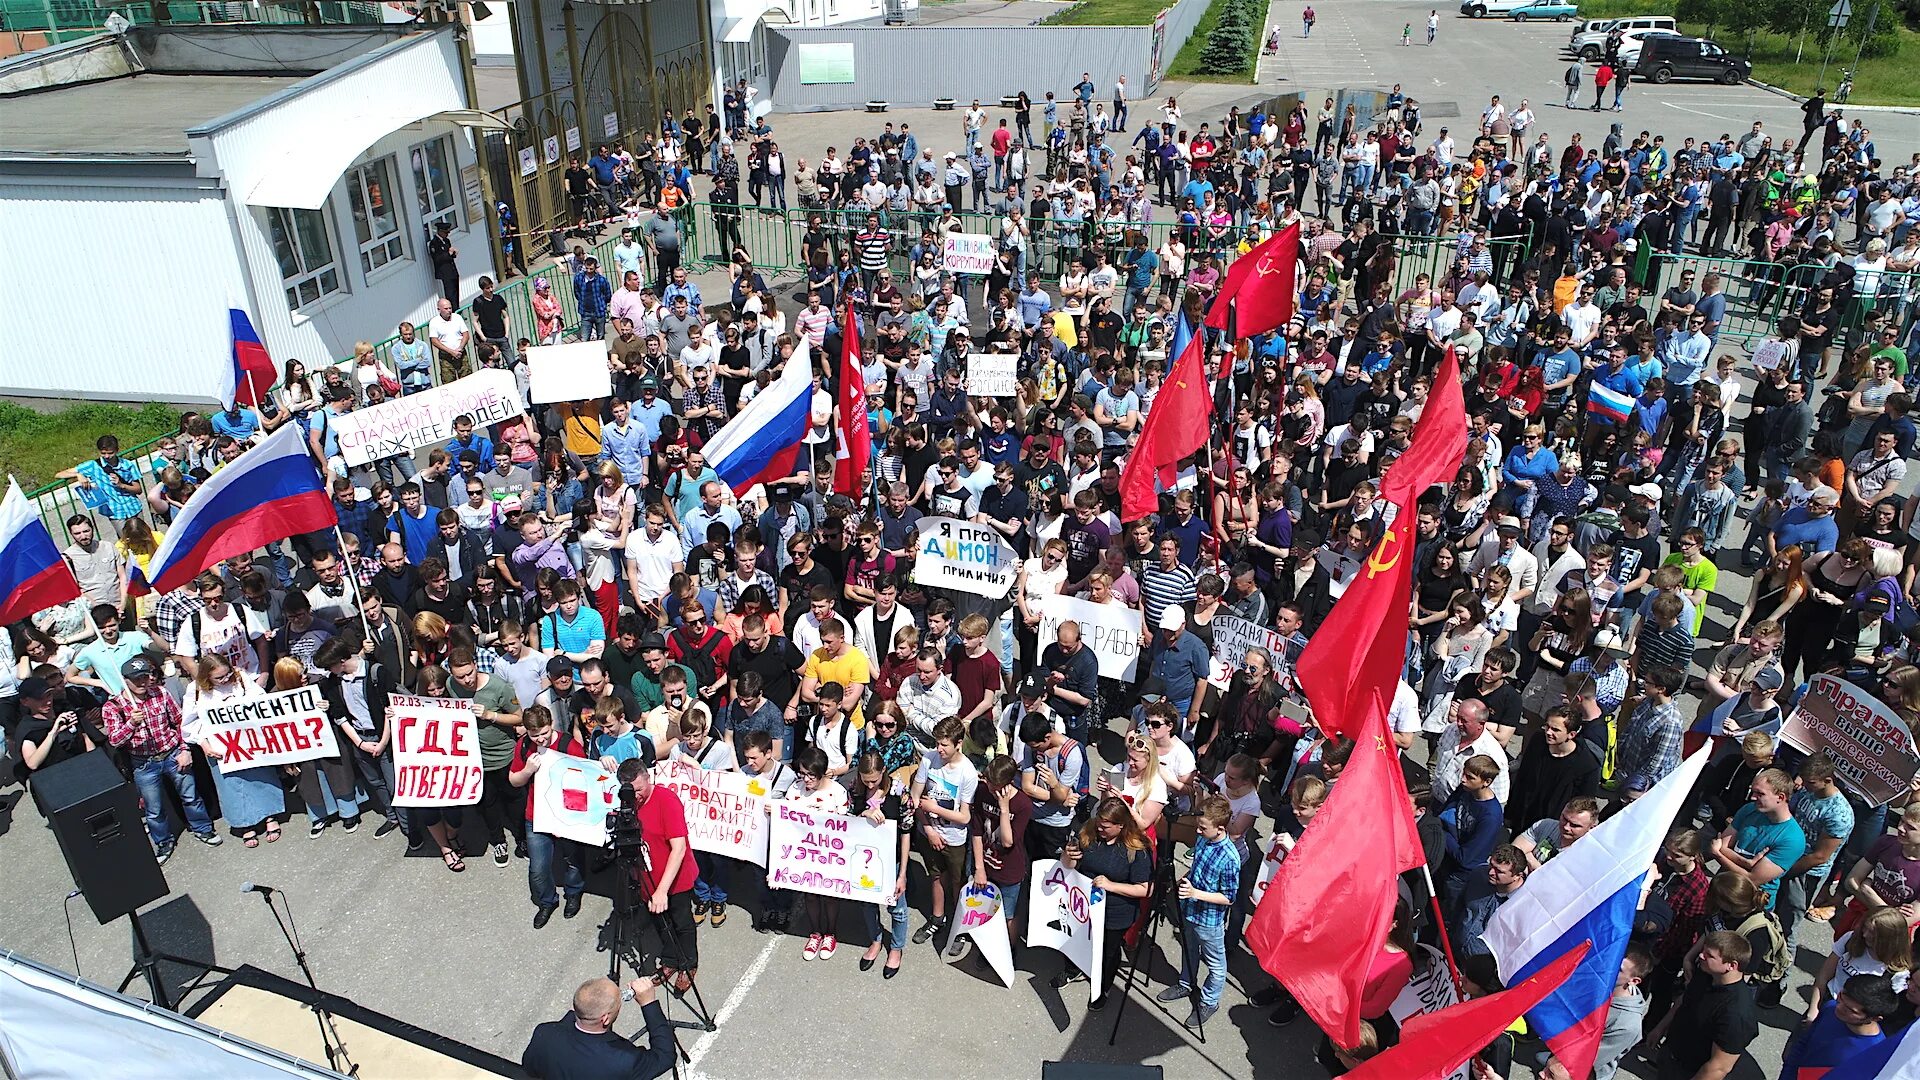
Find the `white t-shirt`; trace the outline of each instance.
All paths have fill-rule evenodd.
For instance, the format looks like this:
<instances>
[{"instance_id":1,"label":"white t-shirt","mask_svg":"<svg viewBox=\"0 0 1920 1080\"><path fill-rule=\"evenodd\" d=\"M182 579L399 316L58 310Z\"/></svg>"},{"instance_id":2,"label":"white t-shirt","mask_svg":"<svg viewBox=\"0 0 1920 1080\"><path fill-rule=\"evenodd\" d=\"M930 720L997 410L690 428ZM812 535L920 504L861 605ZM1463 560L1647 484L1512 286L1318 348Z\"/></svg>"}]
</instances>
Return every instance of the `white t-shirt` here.
<instances>
[{"instance_id":1,"label":"white t-shirt","mask_svg":"<svg viewBox=\"0 0 1920 1080\"><path fill-rule=\"evenodd\" d=\"M977 769L963 754L950 764L942 765L937 751L929 751L923 756L915 778L915 785L923 785L924 794L933 798L942 809L955 810L972 804L978 789L979 779ZM951 845L963 844L967 841L968 827L945 819L930 818L945 842Z\"/></svg>"},{"instance_id":2,"label":"white t-shirt","mask_svg":"<svg viewBox=\"0 0 1920 1080\"><path fill-rule=\"evenodd\" d=\"M256 652L251 646L251 642L267 635L264 616L248 608L228 603L224 618L216 619L205 608L194 614L184 623L174 649L176 655L195 659L204 654L221 656L240 672L258 674L260 669ZM199 637L195 640L194 625L199 623Z\"/></svg>"},{"instance_id":3,"label":"white t-shirt","mask_svg":"<svg viewBox=\"0 0 1920 1080\"><path fill-rule=\"evenodd\" d=\"M669 756L672 760L682 761L707 771L736 771L737 762L731 741L725 738L715 738L710 736L700 752L689 751L684 741L676 741Z\"/></svg>"},{"instance_id":4,"label":"white t-shirt","mask_svg":"<svg viewBox=\"0 0 1920 1080\"><path fill-rule=\"evenodd\" d=\"M462 348L465 340L469 335L468 327L462 316L456 312L445 319L437 315L430 319L427 330L429 337L447 349L454 350Z\"/></svg>"},{"instance_id":5,"label":"white t-shirt","mask_svg":"<svg viewBox=\"0 0 1920 1080\"><path fill-rule=\"evenodd\" d=\"M669 589L674 564L684 558L684 550L678 536L670 529L663 529L658 541L650 540L644 527L630 531L625 543L626 558L637 574L641 591L646 594L638 599L653 600L665 596Z\"/></svg>"}]
</instances>

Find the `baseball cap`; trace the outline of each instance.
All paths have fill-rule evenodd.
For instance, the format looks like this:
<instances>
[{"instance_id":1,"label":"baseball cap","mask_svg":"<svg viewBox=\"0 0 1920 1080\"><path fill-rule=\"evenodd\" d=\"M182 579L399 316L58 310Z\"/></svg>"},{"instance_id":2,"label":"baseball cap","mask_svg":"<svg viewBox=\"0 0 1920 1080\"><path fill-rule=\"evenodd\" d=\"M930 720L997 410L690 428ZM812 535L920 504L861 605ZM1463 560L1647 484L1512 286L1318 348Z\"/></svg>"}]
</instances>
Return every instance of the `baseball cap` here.
<instances>
[{"instance_id":1,"label":"baseball cap","mask_svg":"<svg viewBox=\"0 0 1920 1080\"><path fill-rule=\"evenodd\" d=\"M1183 629L1185 624L1185 618L1183 610L1175 605L1170 605L1162 611L1158 621L1158 626L1162 629L1176 630Z\"/></svg>"},{"instance_id":2,"label":"baseball cap","mask_svg":"<svg viewBox=\"0 0 1920 1080\"><path fill-rule=\"evenodd\" d=\"M659 384L656 378L648 376L641 379L639 385L639 389L643 391L652 390L657 392L659 388Z\"/></svg>"},{"instance_id":3,"label":"baseball cap","mask_svg":"<svg viewBox=\"0 0 1920 1080\"><path fill-rule=\"evenodd\" d=\"M1772 666L1766 666L1756 673L1751 684L1753 688L1765 691L1776 691L1782 688L1784 684L1784 675L1778 667Z\"/></svg>"},{"instance_id":4,"label":"baseball cap","mask_svg":"<svg viewBox=\"0 0 1920 1080\"><path fill-rule=\"evenodd\" d=\"M121 668L121 673L124 678L130 679L157 675L158 669L151 659L143 655L135 655L124 662Z\"/></svg>"},{"instance_id":5,"label":"baseball cap","mask_svg":"<svg viewBox=\"0 0 1920 1080\"><path fill-rule=\"evenodd\" d=\"M573 662L564 656L554 656L549 659L546 666L546 672L549 677L571 676L573 672Z\"/></svg>"},{"instance_id":6,"label":"baseball cap","mask_svg":"<svg viewBox=\"0 0 1920 1080\"><path fill-rule=\"evenodd\" d=\"M29 677L18 684L18 696L22 698L43 699L49 696L51 689L50 685L44 678L36 677Z\"/></svg>"},{"instance_id":7,"label":"baseball cap","mask_svg":"<svg viewBox=\"0 0 1920 1080\"><path fill-rule=\"evenodd\" d=\"M1630 486L1628 490L1630 494L1647 499L1658 504L1662 499L1664 494L1663 489L1657 484L1649 482Z\"/></svg>"},{"instance_id":8,"label":"baseball cap","mask_svg":"<svg viewBox=\"0 0 1920 1080\"><path fill-rule=\"evenodd\" d=\"M1047 681L1036 672L1027 674L1019 683L1017 691L1022 698L1037 699L1045 697L1047 693Z\"/></svg>"}]
</instances>

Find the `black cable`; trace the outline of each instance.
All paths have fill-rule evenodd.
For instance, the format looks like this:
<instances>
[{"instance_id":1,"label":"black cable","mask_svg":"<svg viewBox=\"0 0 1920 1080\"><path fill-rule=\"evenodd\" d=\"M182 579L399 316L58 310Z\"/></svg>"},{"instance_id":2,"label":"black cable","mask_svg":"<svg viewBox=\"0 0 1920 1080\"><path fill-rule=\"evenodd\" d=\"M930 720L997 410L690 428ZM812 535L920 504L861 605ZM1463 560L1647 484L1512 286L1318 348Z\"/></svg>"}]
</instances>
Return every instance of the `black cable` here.
<instances>
[{"instance_id":1,"label":"black cable","mask_svg":"<svg viewBox=\"0 0 1920 1080\"><path fill-rule=\"evenodd\" d=\"M77 889L68 893L63 903L63 907L74 967L74 974L78 976L82 975L77 953L77 943L75 937L71 915L71 900L82 895L81 891Z\"/></svg>"}]
</instances>

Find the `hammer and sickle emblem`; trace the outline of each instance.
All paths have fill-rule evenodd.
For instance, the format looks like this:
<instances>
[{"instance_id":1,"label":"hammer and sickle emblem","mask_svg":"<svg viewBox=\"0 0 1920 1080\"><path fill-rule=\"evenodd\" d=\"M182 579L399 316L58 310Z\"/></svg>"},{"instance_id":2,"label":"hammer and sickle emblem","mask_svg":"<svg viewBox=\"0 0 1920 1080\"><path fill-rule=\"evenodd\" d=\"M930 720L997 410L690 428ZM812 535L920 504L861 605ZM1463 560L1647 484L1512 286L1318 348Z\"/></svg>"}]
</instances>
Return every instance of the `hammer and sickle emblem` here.
<instances>
[{"instance_id":1,"label":"hammer and sickle emblem","mask_svg":"<svg viewBox=\"0 0 1920 1080\"><path fill-rule=\"evenodd\" d=\"M1377 547L1368 559L1367 566L1370 578L1392 569L1400 559L1400 538L1397 530L1389 530L1383 536ZM1392 557L1387 557L1390 550Z\"/></svg>"},{"instance_id":2,"label":"hammer and sickle emblem","mask_svg":"<svg viewBox=\"0 0 1920 1080\"><path fill-rule=\"evenodd\" d=\"M1280 267L1274 263L1276 251L1271 249L1262 255L1255 267L1256 272L1263 277L1271 274L1280 272Z\"/></svg>"}]
</instances>

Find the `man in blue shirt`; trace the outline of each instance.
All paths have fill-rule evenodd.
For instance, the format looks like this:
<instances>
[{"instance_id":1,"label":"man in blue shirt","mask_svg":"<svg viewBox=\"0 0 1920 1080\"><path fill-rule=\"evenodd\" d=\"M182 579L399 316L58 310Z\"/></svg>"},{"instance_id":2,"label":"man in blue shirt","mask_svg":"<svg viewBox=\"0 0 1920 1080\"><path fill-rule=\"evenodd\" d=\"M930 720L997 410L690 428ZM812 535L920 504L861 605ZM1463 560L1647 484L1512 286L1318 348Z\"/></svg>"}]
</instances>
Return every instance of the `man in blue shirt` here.
<instances>
[{"instance_id":1,"label":"man in blue shirt","mask_svg":"<svg viewBox=\"0 0 1920 1080\"><path fill-rule=\"evenodd\" d=\"M629 406L632 417L644 430L649 448L660 440L661 420L672 412L671 407L658 394L658 380L650 375L641 380L639 385L640 399Z\"/></svg>"},{"instance_id":2,"label":"man in blue shirt","mask_svg":"<svg viewBox=\"0 0 1920 1080\"><path fill-rule=\"evenodd\" d=\"M484 472L494 468L494 449L491 440L483 435L476 434L474 421L470 415L462 414L454 418L453 425L455 437L446 444L445 450L450 459L457 461L464 452L471 451L479 457L479 471Z\"/></svg>"},{"instance_id":3,"label":"man in blue shirt","mask_svg":"<svg viewBox=\"0 0 1920 1080\"><path fill-rule=\"evenodd\" d=\"M1144 235L1136 234L1130 249L1122 261L1128 272L1127 288L1123 310L1129 312L1142 305L1151 293L1160 263L1158 256L1147 248Z\"/></svg>"},{"instance_id":4,"label":"man in blue shirt","mask_svg":"<svg viewBox=\"0 0 1920 1080\"><path fill-rule=\"evenodd\" d=\"M632 487L644 482L652 443L645 426L632 416L632 408L627 401L616 399L612 405L613 423L603 427L601 437L603 453L621 469L623 481Z\"/></svg>"},{"instance_id":5,"label":"man in blue shirt","mask_svg":"<svg viewBox=\"0 0 1920 1080\"><path fill-rule=\"evenodd\" d=\"M1692 385L1702 373L1712 347L1712 342L1705 332L1706 318L1696 311L1688 316L1684 327L1669 332L1661 342L1658 354L1665 367L1669 399L1678 401L1690 394Z\"/></svg>"},{"instance_id":6,"label":"man in blue shirt","mask_svg":"<svg viewBox=\"0 0 1920 1080\"><path fill-rule=\"evenodd\" d=\"M1209 673L1210 653L1197 637L1185 629L1186 613L1176 605L1170 605L1161 611L1158 621L1159 631L1150 675L1162 683L1168 700L1182 717L1185 732L1196 730L1199 704L1204 698L1203 688Z\"/></svg>"},{"instance_id":7,"label":"man in blue shirt","mask_svg":"<svg viewBox=\"0 0 1920 1080\"><path fill-rule=\"evenodd\" d=\"M605 205L605 216L610 217L618 215L618 207L614 192L615 174L615 161L603 145L596 148L595 154L588 161L589 168L593 171L597 187Z\"/></svg>"},{"instance_id":8,"label":"man in blue shirt","mask_svg":"<svg viewBox=\"0 0 1920 1080\"><path fill-rule=\"evenodd\" d=\"M403 545L409 563L417 565L425 559L438 532L437 517L425 508L422 490L417 483L409 481L401 486L398 493L401 506L389 519L387 524L389 542Z\"/></svg>"},{"instance_id":9,"label":"man in blue shirt","mask_svg":"<svg viewBox=\"0 0 1920 1080\"><path fill-rule=\"evenodd\" d=\"M261 428L261 422L253 410L242 407L236 403L232 408L212 414L209 418L210 425L215 435L226 435L244 443L250 441Z\"/></svg>"},{"instance_id":10,"label":"man in blue shirt","mask_svg":"<svg viewBox=\"0 0 1920 1080\"><path fill-rule=\"evenodd\" d=\"M1839 534L1837 525L1833 518L1834 500L1831 492L1821 492L1814 495L1805 505L1791 508L1784 512L1769 534L1771 551L1767 557L1772 558L1780 551L1792 545L1799 545L1804 555L1837 549Z\"/></svg>"}]
</instances>

